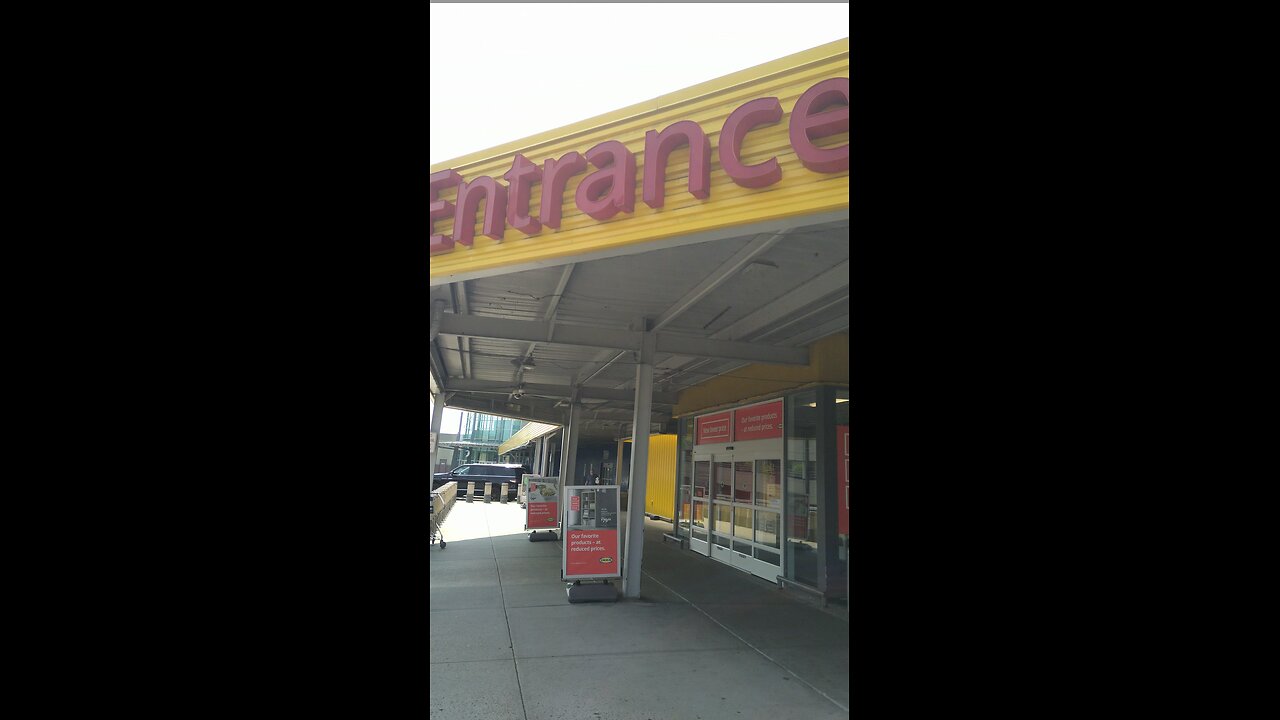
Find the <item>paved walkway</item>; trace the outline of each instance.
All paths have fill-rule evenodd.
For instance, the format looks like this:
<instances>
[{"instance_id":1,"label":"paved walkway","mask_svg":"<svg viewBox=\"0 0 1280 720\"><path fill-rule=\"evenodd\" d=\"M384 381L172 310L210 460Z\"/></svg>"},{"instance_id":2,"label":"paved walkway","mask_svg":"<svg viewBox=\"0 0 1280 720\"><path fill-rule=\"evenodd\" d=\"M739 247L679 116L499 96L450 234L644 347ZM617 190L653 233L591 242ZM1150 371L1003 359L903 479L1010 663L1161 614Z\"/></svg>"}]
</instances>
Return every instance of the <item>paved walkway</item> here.
<instances>
[{"instance_id":1,"label":"paved walkway","mask_svg":"<svg viewBox=\"0 0 1280 720\"><path fill-rule=\"evenodd\" d=\"M560 575L560 542L529 542L522 528L523 510L516 504L457 502L442 527L448 547L432 546L429 553L430 629L430 717L434 720L764 720L849 718L849 637L847 620L797 600L770 583L660 540L671 524L647 519L640 600L569 605Z\"/></svg>"}]
</instances>

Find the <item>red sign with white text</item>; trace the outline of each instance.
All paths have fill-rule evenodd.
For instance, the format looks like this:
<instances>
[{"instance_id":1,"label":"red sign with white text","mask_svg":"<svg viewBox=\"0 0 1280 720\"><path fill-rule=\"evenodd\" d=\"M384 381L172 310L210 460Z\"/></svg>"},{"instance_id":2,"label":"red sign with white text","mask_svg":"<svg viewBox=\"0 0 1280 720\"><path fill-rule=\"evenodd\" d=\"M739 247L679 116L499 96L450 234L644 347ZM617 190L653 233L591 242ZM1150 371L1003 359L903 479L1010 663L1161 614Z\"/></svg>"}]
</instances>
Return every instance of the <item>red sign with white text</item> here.
<instances>
[{"instance_id":1,"label":"red sign with white text","mask_svg":"<svg viewBox=\"0 0 1280 720\"><path fill-rule=\"evenodd\" d=\"M783 399L773 401L734 410L735 428L733 440L735 442L782 437Z\"/></svg>"},{"instance_id":2,"label":"red sign with white text","mask_svg":"<svg viewBox=\"0 0 1280 720\"><path fill-rule=\"evenodd\" d=\"M620 574L620 559L618 529L591 529L589 530L570 530L565 533L566 577Z\"/></svg>"},{"instance_id":3,"label":"red sign with white text","mask_svg":"<svg viewBox=\"0 0 1280 720\"><path fill-rule=\"evenodd\" d=\"M570 509L574 512L578 512L580 508L580 500L579 496L575 495L571 497L571 502Z\"/></svg>"},{"instance_id":4,"label":"red sign with white text","mask_svg":"<svg viewBox=\"0 0 1280 720\"><path fill-rule=\"evenodd\" d=\"M696 435L695 444L727 443L733 441L731 434L732 418L732 411L727 411L697 418Z\"/></svg>"},{"instance_id":5,"label":"red sign with white text","mask_svg":"<svg viewBox=\"0 0 1280 720\"><path fill-rule=\"evenodd\" d=\"M558 489L556 482L539 479L530 481L527 489L525 530L555 529L559 526Z\"/></svg>"},{"instance_id":6,"label":"red sign with white text","mask_svg":"<svg viewBox=\"0 0 1280 720\"><path fill-rule=\"evenodd\" d=\"M841 425L836 427L837 439L837 457L836 462L838 485L838 496L837 501L839 534L848 535L849 531L850 500L849 491L850 456L849 425Z\"/></svg>"}]
</instances>

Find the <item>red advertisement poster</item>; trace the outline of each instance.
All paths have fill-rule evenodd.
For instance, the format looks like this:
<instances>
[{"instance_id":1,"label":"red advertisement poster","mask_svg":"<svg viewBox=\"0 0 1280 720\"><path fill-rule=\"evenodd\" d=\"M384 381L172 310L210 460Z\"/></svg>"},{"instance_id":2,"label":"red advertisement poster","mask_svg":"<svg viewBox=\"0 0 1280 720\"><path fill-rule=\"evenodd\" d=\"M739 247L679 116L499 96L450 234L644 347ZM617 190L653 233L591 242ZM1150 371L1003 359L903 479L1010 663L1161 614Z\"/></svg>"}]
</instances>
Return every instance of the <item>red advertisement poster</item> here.
<instances>
[{"instance_id":1,"label":"red advertisement poster","mask_svg":"<svg viewBox=\"0 0 1280 720\"><path fill-rule=\"evenodd\" d=\"M617 529L591 529L587 530L570 530L565 533L564 543L566 555L566 577L612 575L619 573L620 558Z\"/></svg>"},{"instance_id":2,"label":"red advertisement poster","mask_svg":"<svg viewBox=\"0 0 1280 720\"><path fill-rule=\"evenodd\" d=\"M530 530L553 529L557 528L559 524L558 496L558 487L556 483L539 480L534 480L529 482L527 493L525 529Z\"/></svg>"},{"instance_id":3,"label":"red advertisement poster","mask_svg":"<svg viewBox=\"0 0 1280 720\"><path fill-rule=\"evenodd\" d=\"M781 438L783 429L782 421L783 411L783 399L779 399L771 402L734 409L735 428L733 441L738 442L761 439Z\"/></svg>"},{"instance_id":4,"label":"red advertisement poster","mask_svg":"<svg viewBox=\"0 0 1280 720\"><path fill-rule=\"evenodd\" d=\"M727 411L697 418L697 428L695 444L727 443L733 440L731 436L732 411Z\"/></svg>"},{"instance_id":5,"label":"red advertisement poster","mask_svg":"<svg viewBox=\"0 0 1280 720\"><path fill-rule=\"evenodd\" d=\"M849 425L836 426L837 442L837 457L836 461L838 485L838 495L837 499L839 524L839 534L848 535L849 531L850 500L849 491L850 454Z\"/></svg>"}]
</instances>

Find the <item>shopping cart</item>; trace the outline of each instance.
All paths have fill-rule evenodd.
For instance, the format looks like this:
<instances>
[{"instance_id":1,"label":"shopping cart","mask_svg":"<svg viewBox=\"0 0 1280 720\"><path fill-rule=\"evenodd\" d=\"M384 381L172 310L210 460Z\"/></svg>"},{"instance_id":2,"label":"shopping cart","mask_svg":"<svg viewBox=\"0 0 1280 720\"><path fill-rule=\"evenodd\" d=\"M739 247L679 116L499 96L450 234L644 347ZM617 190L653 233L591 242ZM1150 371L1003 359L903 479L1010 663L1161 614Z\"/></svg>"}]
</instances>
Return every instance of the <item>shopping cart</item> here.
<instances>
[{"instance_id":1,"label":"shopping cart","mask_svg":"<svg viewBox=\"0 0 1280 720\"><path fill-rule=\"evenodd\" d=\"M430 521L430 544L435 545L438 536L440 543L440 549L445 549L447 543L443 537L441 528L453 503L447 502L443 493L432 491L431 496Z\"/></svg>"}]
</instances>

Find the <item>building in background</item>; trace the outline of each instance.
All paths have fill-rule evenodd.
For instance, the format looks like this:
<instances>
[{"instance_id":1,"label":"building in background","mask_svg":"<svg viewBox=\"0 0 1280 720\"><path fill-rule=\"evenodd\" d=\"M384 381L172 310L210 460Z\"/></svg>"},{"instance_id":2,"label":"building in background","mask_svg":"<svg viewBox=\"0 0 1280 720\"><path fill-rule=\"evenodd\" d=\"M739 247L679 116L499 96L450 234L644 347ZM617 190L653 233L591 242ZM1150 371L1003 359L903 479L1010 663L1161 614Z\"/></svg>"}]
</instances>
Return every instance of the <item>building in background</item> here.
<instances>
[{"instance_id":1,"label":"building in background","mask_svg":"<svg viewBox=\"0 0 1280 720\"><path fill-rule=\"evenodd\" d=\"M487 462L501 462L528 463L527 452L516 451L504 454L499 453L500 446L518 432L529 421L480 413L463 411L461 415L458 434L441 433L438 439L439 447L436 466L433 472L444 472L464 463Z\"/></svg>"}]
</instances>

